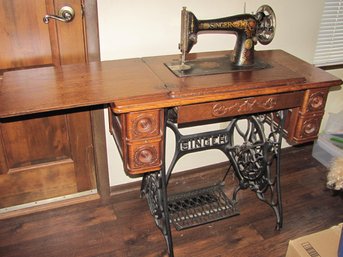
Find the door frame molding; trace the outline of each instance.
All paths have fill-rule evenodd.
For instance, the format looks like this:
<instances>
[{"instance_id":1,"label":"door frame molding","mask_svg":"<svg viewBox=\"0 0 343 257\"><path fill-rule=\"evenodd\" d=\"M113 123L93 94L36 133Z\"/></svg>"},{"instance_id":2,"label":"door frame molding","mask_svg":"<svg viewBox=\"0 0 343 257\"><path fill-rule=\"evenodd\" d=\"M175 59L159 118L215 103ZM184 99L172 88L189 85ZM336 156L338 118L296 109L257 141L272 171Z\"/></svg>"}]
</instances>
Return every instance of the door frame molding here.
<instances>
[{"instance_id":1,"label":"door frame molding","mask_svg":"<svg viewBox=\"0 0 343 257\"><path fill-rule=\"evenodd\" d=\"M56 208L69 205L95 200L99 200L103 203L107 203L110 198L110 190L108 166L106 141L105 134L105 125L104 110L108 106L97 106L89 107L92 132L92 137L95 167L96 189L87 194L77 193L73 196L65 198L61 197L57 197L55 201L50 202L37 206L28 207L23 209L18 209L0 214L0 220L3 219ZM100 54L99 35L98 20L97 1L91 0L80 0L82 5L83 15L83 31L85 39L85 55L86 62L100 61ZM49 28L50 33L56 33L56 29L53 23L50 23ZM58 46L58 42L52 42L52 49ZM57 62L53 65L60 65L60 58L57 58Z\"/></svg>"}]
</instances>

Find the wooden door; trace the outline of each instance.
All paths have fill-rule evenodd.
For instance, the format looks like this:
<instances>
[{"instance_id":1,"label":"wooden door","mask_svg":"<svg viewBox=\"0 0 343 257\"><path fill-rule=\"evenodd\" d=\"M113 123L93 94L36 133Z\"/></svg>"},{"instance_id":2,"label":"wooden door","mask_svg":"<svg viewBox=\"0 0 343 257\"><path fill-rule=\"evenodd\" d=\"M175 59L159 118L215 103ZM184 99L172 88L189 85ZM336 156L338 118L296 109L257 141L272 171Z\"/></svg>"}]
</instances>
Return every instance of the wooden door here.
<instances>
[{"instance_id":1,"label":"wooden door","mask_svg":"<svg viewBox=\"0 0 343 257\"><path fill-rule=\"evenodd\" d=\"M79 192L96 188L95 170L96 166L94 151L92 120L94 116L90 110L83 109L64 112L54 112L0 120L0 208L6 207ZM80 0L0 0L0 73L9 70L33 67L85 62L99 58L96 16L89 15L96 12L96 1ZM72 7L75 11L75 18L69 23L52 20L46 25L43 21L43 17L47 14L58 14L59 9L65 5ZM88 20L84 15L84 7L88 8Z\"/></svg>"}]
</instances>

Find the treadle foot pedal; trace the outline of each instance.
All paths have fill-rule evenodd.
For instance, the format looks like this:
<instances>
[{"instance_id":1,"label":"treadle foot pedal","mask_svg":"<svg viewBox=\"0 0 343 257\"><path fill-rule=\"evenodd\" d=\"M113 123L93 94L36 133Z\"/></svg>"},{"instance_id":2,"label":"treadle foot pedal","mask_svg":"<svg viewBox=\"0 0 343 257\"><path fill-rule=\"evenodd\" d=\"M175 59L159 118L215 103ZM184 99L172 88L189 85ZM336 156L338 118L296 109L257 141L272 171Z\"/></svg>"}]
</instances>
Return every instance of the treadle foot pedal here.
<instances>
[{"instance_id":1,"label":"treadle foot pedal","mask_svg":"<svg viewBox=\"0 0 343 257\"><path fill-rule=\"evenodd\" d=\"M239 211L234 204L226 195L223 191L224 185L218 184L210 187L199 189L193 191L176 194L168 197L168 209L171 223L175 226L176 230L180 230L212 222L237 215L239 215Z\"/></svg>"}]
</instances>

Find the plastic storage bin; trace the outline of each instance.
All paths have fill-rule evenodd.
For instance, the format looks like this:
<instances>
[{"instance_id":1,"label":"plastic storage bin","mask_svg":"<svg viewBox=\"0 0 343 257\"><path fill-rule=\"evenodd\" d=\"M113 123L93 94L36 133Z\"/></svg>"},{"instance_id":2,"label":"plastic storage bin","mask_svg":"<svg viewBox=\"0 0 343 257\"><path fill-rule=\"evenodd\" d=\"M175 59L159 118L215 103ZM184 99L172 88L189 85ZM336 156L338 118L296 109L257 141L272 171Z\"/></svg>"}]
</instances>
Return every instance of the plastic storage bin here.
<instances>
[{"instance_id":1,"label":"plastic storage bin","mask_svg":"<svg viewBox=\"0 0 343 257\"><path fill-rule=\"evenodd\" d=\"M334 136L326 134L320 134L314 145L312 153L312 156L329 169L331 163L335 158L339 158L339 157L343 158L343 149L335 145L331 139Z\"/></svg>"},{"instance_id":2,"label":"plastic storage bin","mask_svg":"<svg viewBox=\"0 0 343 257\"><path fill-rule=\"evenodd\" d=\"M329 117L327 123L325 127L325 133L328 134L339 134L343 135L343 111L342 111L338 113L329 113Z\"/></svg>"}]
</instances>

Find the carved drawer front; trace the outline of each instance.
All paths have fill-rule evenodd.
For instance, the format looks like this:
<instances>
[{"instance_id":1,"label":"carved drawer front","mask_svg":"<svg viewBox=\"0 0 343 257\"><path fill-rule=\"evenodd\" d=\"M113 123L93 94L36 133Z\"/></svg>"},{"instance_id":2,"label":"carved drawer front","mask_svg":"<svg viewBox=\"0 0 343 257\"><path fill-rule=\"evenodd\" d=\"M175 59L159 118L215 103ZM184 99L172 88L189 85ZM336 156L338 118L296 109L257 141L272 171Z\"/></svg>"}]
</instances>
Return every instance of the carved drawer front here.
<instances>
[{"instance_id":1,"label":"carved drawer front","mask_svg":"<svg viewBox=\"0 0 343 257\"><path fill-rule=\"evenodd\" d=\"M129 174L138 174L161 169L161 152L163 148L163 125L164 119L162 110L148 110L146 111L132 112L121 115L120 124L121 122L121 136L122 140L116 140L121 141L122 157L124 161L124 167Z\"/></svg>"},{"instance_id":2,"label":"carved drawer front","mask_svg":"<svg viewBox=\"0 0 343 257\"><path fill-rule=\"evenodd\" d=\"M160 114L160 110L149 110L151 111L134 112L126 114L126 132L127 138L131 140L136 139L141 139L145 138L154 137L160 135L161 131L160 120L161 122Z\"/></svg>"},{"instance_id":3,"label":"carved drawer front","mask_svg":"<svg viewBox=\"0 0 343 257\"><path fill-rule=\"evenodd\" d=\"M322 118L323 114L315 114L310 116L306 115L306 116L299 115L296 129L294 135L294 140L299 143L302 143L312 141L317 138L319 131Z\"/></svg>"},{"instance_id":4,"label":"carved drawer front","mask_svg":"<svg viewBox=\"0 0 343 257\"><path fill-rule=\"evenodd\" d=\"M326 102L328 93L328 88L321 88L319 89L314 89L306 90L304 98L304 103L301 111L303 114L311 112L323 112L325 107Z\"/></svg>"},{"instance_id":5,"label":"carved drawer front","mask_svg":"<svg viewBox=\"0 0 343 257\"><path fill-rule=\"evenodd\" d=\"M143 173L149 171L155 170L159 170L161 166L161 151L162 143L159 137L155 139L150 141L141 141L133 143L128 143L128 157L127 168L129 173L134 174Z\"/></svg>"},{"instance_id":6,"label":"carved drawer front","mask_svg":"<svg viewBox=\"0 0 343 257\"><path fill-rule=\"evenodd\" d=\"M318 89L309 89L305 91L302 106L299 108L293 109L290 113L290 123L288 127L288 142L292 144L297 144L301 143L310 142L316 139L319 132L320 127L322 118L324 114L324 110L327 98L328 92L328 88L320 88Z\"/></svg>"},{"instance_id":7,"label":"carved drawer front","mask_svg":"<svg viewBox=\"0 0 343 257\"><path fill-rule=\"evenodd\" d=\"M222 101L191 105L178 107L177 111L178 113L178 123L183 123L207 120L229 117L246 114L270 111L274 110L292 108L297 106L301 106L303 97L303 91L288 93L281 94L253 97Z\"/></svg>"}]
</instances>

